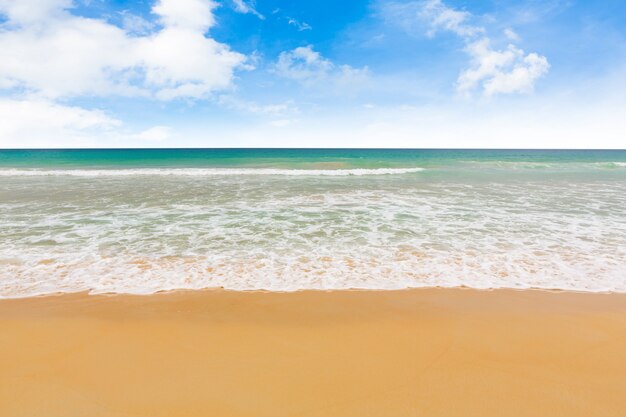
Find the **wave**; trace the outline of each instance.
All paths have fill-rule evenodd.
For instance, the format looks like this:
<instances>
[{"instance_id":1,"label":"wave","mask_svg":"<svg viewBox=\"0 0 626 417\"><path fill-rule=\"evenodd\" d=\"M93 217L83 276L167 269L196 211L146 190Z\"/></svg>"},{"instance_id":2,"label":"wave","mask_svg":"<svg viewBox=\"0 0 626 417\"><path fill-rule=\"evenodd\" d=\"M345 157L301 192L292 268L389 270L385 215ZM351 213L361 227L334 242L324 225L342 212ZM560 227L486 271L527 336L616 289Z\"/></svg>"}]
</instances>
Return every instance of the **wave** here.
<instances>
[{"instance_id":1,"label":"wave","mask_svg":"<svg viewBox=\"0 0 626 417\"><path fill-rule=\"evenodd\" d=\"M565 170L569 171L586 170L600 170L622 168L626 168L626 162L599 161L513 161L491 160L466 160L458 162L464 167L483 169L483 168L501 170L530 171L543 170L547 171L558 170L556 171Z\"/></svg>"},{"instance_id":2,"label":"wave","mask_svg":"<svg viewBox=\"0 0 626 417\"><path fill-rule=\"evenodd\" d=\"M354 176L377 175L394 175L422 172L424 168L412 167L414 168L376 168L368 169L364 168L346 169L289 169L267 168L144 168L122 169L56 169L52 170L40 169L0 169L0 176L64 176L87 177L114 176L234 176L246 175L255 176L261 175L276 176Z\"/></svg>"},{"instance_id":3,"label":"wave","mask_svg":"<svg viewBox=\"0 0 626 417\"><path fill-rule=\"evenodd\" d=\"M597 292L626 292L626 235L625 208L626 182L527 182L471 184L444 182L424 187L422 181L405 181L402 188L390 180L360 190L359 183L267 188L266 184L236 188L208 182L190 190L177 184L163 184L163 193L154 193L154 187L121 188L116 181L106 181L94 187L94 181L78 181L62 197L45 198L67 189L66 181L46 181L27 185L28 192L16 194L16 201L2 200L0 222L0 299L64 292L89 291L93 293L150 293L162 291L213 288L273 291L416 288L421 287L534 288Z\"/></svg>"},{"instance_id":4,"label":"wave","mask_svg":"<svg viewBox=\"0 0 626 417\"><path fill-rule=\"evenodd\" d=\"M460 257L450 252L439 254L417 251L413 252L400 250L379 250L378 257L365 257L358 253L307 257L303 255L282 257L277 255L225 258L224 256L198 255L174 256L136 256L128 253L111 257L102 257L93 253L63 254L57 258L40 256L0 260L0 298L20 298L59 293L88 292L94 294L151 294L163 291L221 288L234 291L273 291L284 292L308 290L397 290L415 288L457 288L464 287L478 289L539 289L590 292L613 292L626 293L626 284L623 279L623 263L610 264L611 258L605 257L596 261L569 259L567 254L547 254L544 259L519 250L506 253L479 255L483 263L477 264L473 256Z\"/></svg>"}]
</instances>

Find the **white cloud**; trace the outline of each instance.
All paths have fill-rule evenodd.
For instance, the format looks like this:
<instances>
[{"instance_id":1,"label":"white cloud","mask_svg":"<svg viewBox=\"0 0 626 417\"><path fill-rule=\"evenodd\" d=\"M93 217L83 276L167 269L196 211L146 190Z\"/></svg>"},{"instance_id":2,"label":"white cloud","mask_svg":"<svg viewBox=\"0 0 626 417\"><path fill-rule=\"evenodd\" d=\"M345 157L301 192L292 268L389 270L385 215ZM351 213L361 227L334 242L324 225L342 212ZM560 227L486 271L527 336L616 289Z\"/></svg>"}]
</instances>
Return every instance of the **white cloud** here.
<instances>
[{"instance_id":1,"label":"white cloud","mask_svg":"<svg viewBox=\"0 0 626 417\"><path fill-rule=\"evenodd\" d=\"M51 144L58 146L93 146L93 139L98 136L113 131L121 126L120 121L99 110L89 110L74 106L68 106L41 99L0 99L0 148L31 147L47 147Z\"/></svg>"},{"instance_id":2,"label":"white cloud","mask_svg":"<svg viewBox=\"0 0 626 417\"><path fill-rule=\"evenodd\" d=\"M234 5L237 12L245 14L252 14L256 16L261 20L265 20L265 16L264 16L256 10L256 8L254 0L247 2L244 0L233 0Z\"/></svg>"},{"instance_id":3,"label":"white cloud","mask_svg":"<svg viewBox=\"0 0 626 417\"><path fill-rule=\"evenodd\" d=\"M420 17L429 21L431 27L427 34L433 37L438 30L445 30L450 31L462 37L469 37L484 33L484 28L472 25L467 22L472 15L466 11L456 10L447 6L440 0L427 0L422 3L421 10L417 13Z\"/></svg>"},{"instance_id":4,"label":"white cloud","mask_svg":"<svg viewBox=\"0 0 626 417\"><path fill-rule=\"evenodd\" d=\"M405 30L413 32L415 21L425 22L428 26L426 35L431 37L442 31L450 32L461 38L465 44L465 50L470 57L470 67L462 71L457 80L457 91L466 97L478 92L488 96L516 93L531 93L537 80L547 74L550 67L547 58L536 53L526 53L512 43L503 49L494 48L485 28L472 22L473 17L469 12L449 7L441 0L424 0L405 3L391 3L389 10L384 11L384 15L389 20L397 21ZM519 37L510 27L504 30L504 36L511 42L519 42Z\"/></svg>"},{"instance_id":5,"label":"white cloud","mask_svg":"<svg viewBox=\"0 0 626 417\"><path fill-rule=\"evenodd\" d=\"M213 11L217 4L210 0L157 0L152 9L161 26L157 30L155 24L126 12L122 14L122 28L101 19L80 17L71 13L71 0L0 0L0 14L7 19L0 25L0 88L5 90L5 98L0 99L0 147L45 147L50 145L64 147L102 146L140 144L146 141L171 141L175 131L161 124L136 133L123 126L121 121L101 111L66 104L68 99L123 95L168 100L179 98L206 98L214 92L231 88L235 69L249 69L244 55L231 51L229 47L205 34L215 23Z\"/></svg>"},{"instance_id":6,"label":"white cloud","mask_svg":"<svg viewBox=\"0 0 626 417\"><path fill-rule=\"evenodd\" d=\"M234 71L244 66L245 56L230 50L228 46L204 35L215 23L213 11L217 4L209 0L158 0L152 10L164 27L159 31L143 34L132 33L129 28L120 28L103 20L72 15L69 11L72 2L64 0L24 0L18 1L0 0L0 13L7 16L8 21L0 26L0 86L23 89L32 94L52 99L65 97L118 95L155 97L164 101L180 97L204 98L214 91L229 88L232 83Z\"/></svg>"},{"instance_id":7,"label":"white cloud","mask_svg":"<svg viewBox=\"0 0 626 417\"><path fill-rule=\"evenodd\" d=\"M139 16L133 14L125 10L120 13L122 20L122 27L128 34L144 35L150 32L154 29L156 25L152 22Z\"/></svg>"},{"instance_id":8,"label":"white cloud","mask_svg":"<svg viewBox=\"0 0 626 417\"><path fill-rule=\"evenodd\" d=\"M330 81L342 86L364 84L369 78L369 71L367 67L359 68L355 68L348 65L336 65L331 61L325 58L310 45L296 48L290 51L285 51L281 53L275 66L275 72L280 76L310 85L322 81L326 82Z\"/></svg>"},{"instance_id":9,"label":"white cloud","mask_svg":"<svg viewBox=\"0 0 626 417\"><path fill-rule=\"evenodd\" d=\"M510 28L505 28L504 30L504 34L508 40L517 42L521 40L520 36L512 29Z\"/></svg>"},{"instance_id":10,"label":"white cloud","mask_svg":"<svg viewBox=\"0 0 626 417\"><path fill-rule=\"evenodd\" d=\"M35 22L41 22L46 18L54 17L58 18L66 14L64 11L72 6L72 0L0 0L0 13L6 15L10 21L21 24L27 24Z\"/></svg>"},{"instance_id":11,"label":"white cloud","mask_svg":"<svg viewBox=\"0 0 626 417\"><path fill-rule=\"evenodd\" d=\"M232 82L234 69L242 65L245 59L243 55L231 51L226 45L204 36L200 32L186 29L181 27L167 27L155 35L142 39L138 46L144 73L144 85L156 92L156 97L165 100L181 97L202 98L214 91L228 88Z\"/></svg>"},{"instance_id":12,"label":"white cloud","mask_svg":"<svg viewBox=\"0 0 626 417\"><path fill-rule=\"evenodd\" d=\"M287 17L287 21L289 25L295 26L298 30L299 31L312 30L312 27L307 23L296 19L291 17Z\"/></svg>"},{"instance_id":13,"label":"white cloud","mask_svg":"<svg viewBox=\"0 0 626 417\"><path fill-rule=\"evenodd\" d=\"M160 21L167 27L171 27L187 29L204 33L215 24L213 10L218 4L211 0L160 0L152 7L152 12L160 17Z\"/></svg>"},{"instance_id":14,"label":"white cloud","mask_svg":"<svg viewBox=\"0 0 626 417\"><path fill-rule=\"evenodd\" d=\"M126 129L121 121L98 109L86 109L76 106L63 105L49 100L41 99L13 99L5 98L0 100L0 148L16 148L81 147L108 147L146 146L146 142L155 142L164 143L175 138L175 130L168 126L159 125L137 132Z\"/></svg>"},{"instance_id":15,"label":"white cloud","mask_svg":"<svg viewBox=\"0 0 626 417\"><path fill-rule=\"evenodd\" d=\"M277 73L283 77L298 80L309 80L315 78L325 77L334 67L331 61L324 58L317 52L313 50L313 46L309 45L308 46L296 48L290 51L285 51L280 54L276 66Z\"/></svg>"},{"instance_id":16,"label":"white cloud","mask_svg":"<svg viewBox=\"0 0 626 417\"><path fill-rule=\"evenodd\" d=\"M535 53L526 54L522 50L510 44L505 50L498 51L491 48L489 39L482 38L467 45L466 49L472 60L472 66L461 73L457 82L457 88L460 93L468 95L477 88L481 89L486 96L491 96L496 94L517 93L527 93L531 92L537 79L541 77L548 72L550 66L546 58Z\"/></svg>"}]
</instances>

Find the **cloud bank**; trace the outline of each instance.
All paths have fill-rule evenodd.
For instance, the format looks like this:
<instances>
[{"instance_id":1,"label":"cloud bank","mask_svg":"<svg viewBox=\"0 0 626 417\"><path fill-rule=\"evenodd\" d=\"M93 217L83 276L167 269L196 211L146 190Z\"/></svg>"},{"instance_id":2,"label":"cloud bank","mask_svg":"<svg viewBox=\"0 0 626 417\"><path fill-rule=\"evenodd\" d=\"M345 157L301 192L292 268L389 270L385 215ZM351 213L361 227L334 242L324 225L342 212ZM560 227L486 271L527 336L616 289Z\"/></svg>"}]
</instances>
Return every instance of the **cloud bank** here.
<instances>
[{"instance_id":1,"label":"cloud bank","mask_svg":"<svg viewBox=\"0 0 626 417\"><path fill-rule=\"evenodd\" d=\"M206 34L215 25L214 10L218 5L211 0L157 0L151 10L156 19L155 23L127 13L123 15L122 28L103 19L82 17L72 13L72 0L0 0L0 15L7 19L0 24L0 87L5 96L0 103L2 122L0 130L0 146L41 146L45 143L63 143L72 146L86 146L122 127L122 122L97 109L88 109L66 104L70 100L112 96L139 97L162 101L205 99L215 92L231 89L236 69L247 69L246 57ZM163 140L169 138L169 130L162 126L156 126L144 132L129 134L131 138ZM118 138L129 135L118 130Z\"/></svg>"},{"instance_id":2,"label":"cloud bank","mask_svg":"<svg viewBox=\"0 0 626 417\"><path fill-rule=\"evenodd\" d=\"M204 34L215 24L213 10L217 4L209 0L160 0L151 8L161 26L158 30L141 35L133 33L100 19L80 17L71 13L72 2L66 0L0 0L0 12L9 19L0 26L0 86L50 99L84 96L145 96L165 100L180 98L202 98L217 90L222 90L231 86L235 70L243 66L247 58Z\"/></svg>"}]
</instances>

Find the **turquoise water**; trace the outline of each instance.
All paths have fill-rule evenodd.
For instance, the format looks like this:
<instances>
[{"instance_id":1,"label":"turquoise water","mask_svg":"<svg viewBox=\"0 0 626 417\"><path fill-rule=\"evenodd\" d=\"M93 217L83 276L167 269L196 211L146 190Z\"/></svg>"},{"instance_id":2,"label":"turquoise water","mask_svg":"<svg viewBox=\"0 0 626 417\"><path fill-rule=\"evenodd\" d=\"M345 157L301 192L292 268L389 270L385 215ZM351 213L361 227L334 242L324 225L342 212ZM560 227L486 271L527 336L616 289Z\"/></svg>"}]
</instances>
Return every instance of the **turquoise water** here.
<instances>
[{"instance_id":1,"label":"turquoise water","mask_svg":"<svg viewBox=\"0 0 626 417\"><path fill-rule=\"evenodd\" d=\"M86 150L0 150L0 167L67 168L136 168L145 167L186 168L230 167L260 168L264 167L281 168L314 168L327 165L338 168L363 168L424 167L476 161L484 162L559 163L601 163L626 162L626 150L498 150L374 149L139 149L88 149Z\"/></svg>"},{"instance_id":2,"label":"turquoise water","mask_svg":"<svg viewBox=\"0 0 626 417\"><path fill-rule=\"evenodd\" d=\"M49 293L78 291L148 293L162 290L222 287L238 290L262 289L277 290L366 288L386 289L439 286L466 286L478 288L555 288L588 291L626 291L626 151L452 150L155 149L151 150L0 150L0 297L18 297Z\"/></svg>"}]
</instances>

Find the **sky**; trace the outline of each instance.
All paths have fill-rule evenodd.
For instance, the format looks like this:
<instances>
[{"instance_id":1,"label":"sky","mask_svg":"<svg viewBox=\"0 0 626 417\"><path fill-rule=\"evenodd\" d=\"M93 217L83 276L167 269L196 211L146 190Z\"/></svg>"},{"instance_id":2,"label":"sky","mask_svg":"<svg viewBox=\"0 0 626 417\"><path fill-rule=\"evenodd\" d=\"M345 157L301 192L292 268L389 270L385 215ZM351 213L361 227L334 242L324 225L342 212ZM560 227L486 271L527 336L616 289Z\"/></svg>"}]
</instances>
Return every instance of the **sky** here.
<instances>
[{"instance_id":1,"label":"sky","mask_svg":"<svg viewBox=\"0 0 626 417\"><path fill-rule=\"evenodd\" d=\"M626 148L626 3L622 0L589 1L563 0L312 0L0 0L0 148L242 147L553 148Z\"/></svg>"}]
</instances>

